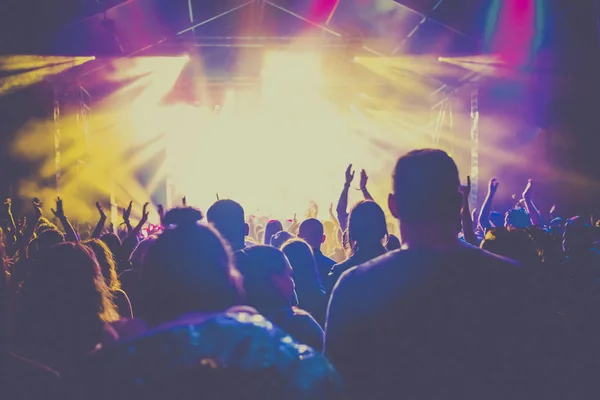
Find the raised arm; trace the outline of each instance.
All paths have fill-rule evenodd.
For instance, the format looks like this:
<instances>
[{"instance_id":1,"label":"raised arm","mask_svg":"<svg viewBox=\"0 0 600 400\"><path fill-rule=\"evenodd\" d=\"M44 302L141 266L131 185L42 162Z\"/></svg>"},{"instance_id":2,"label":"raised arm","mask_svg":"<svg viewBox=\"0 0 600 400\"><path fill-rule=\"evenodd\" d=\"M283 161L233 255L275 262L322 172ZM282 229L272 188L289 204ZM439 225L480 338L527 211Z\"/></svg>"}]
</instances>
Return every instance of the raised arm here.
<instances>
[{"instance_id":1,"label":"raised arm","mask_svg":"<svg viewBox=\"0 0 600 400\"><path fill-rule=\"evenodd\" d=\"M345 182L344 187L340 195L336 209L337 214L340 227L342 231L347 228L348 218L348 214L347 210L348 204L348 195L350 186L354 178L355 173L352 169L352 163L347 168L345 175Z\"/></svg>"},{"instance_id":2,"label":"raised arm","mask_svg":"<svg viewBox=\"0 0 600 400\"><path fill-rule=\"evenodd\" d=\"M126 225L128 234L132 234L133 228L130 222L130 219L133 203L131 200L127 208L123 210L123 221Z\"/></svg>"},{"instance_id":3,"label":"raised arm","mask_svg":"<svg viewBox=\"0 0 600 400\"><path fill-rule=\"evenodd\" d=\"M462 206L462 220L463 232L465 240L469 243L475 246L479 246L479 242L475 234L473 227L473 222L470 210L469 209L469 199L471 191L471 181L470 176L467 176L467 184L462 186L463 201Z\"/></svg>"},{"instance_id":4,"label":"raised arm","mask_svg":"<svg viewBox=\"0 0 600 400\"><path fill-rule=\"evenodd\" d=\"M5 247L8 248L12 247L16 243L18 232L17 234L17 229L12 212L12 200L8 197L4 202L4 206L3 210L4 214L2 221L5 222L3 228L5 232L5 238L7 243L5 243Z\"/></svg>"},{"instance_id":5,"label":"raised arm","mask_svg":"<svg viewBox=\"0 0 600 400\"><path fill-rule=\"evenodd\" d=\"M158 205L157 206L157 212L159 216L161 226L164 226L164 222L165 213L164 206L160 204Z\"/></svg>"},{"instance_id":6,"label":"raised arm","mask_svg":"<svg viewBox=\"0 0 600 400\"><path fill-rule=\"evenodd\" d=\"M292 234L297 235L299 230L299 222L297 218L297 214L295 213L294 213L292 221L292 223L288 229L288 232Z\"/></svg>"},{"instance_id":7,"label":"raised arm","mask_svg":"<svg viewBox=\"0 0 600 400\"><path fill-rule=\"evenodd\" d=\"M93 238L100 238L103 232L107 218L107 217L102 207L98 201L96 204L96 208L98 209L99 215L99 219L97 224L93 232L92 237Z\"/></svg>"},{"instance_id":8,"label":"raised arm","mask_svg":"<svg viewBox=\"0 0 600 400\"><path fill-rule=\"evenodd\" d=\"M36 197L32 201L33 208L34 210L32 220L27 224L25 228L22 232L17 234L20 251L22 254L26 254L25 251L27 247L31 241L35 233L35 231L42 216L42 204Z\"/></svg>"},{"instance_id":9,"label":"raised arm","mask_svg":"<svg viewBox=\"0 0 600 400\"><path fill-rule=\"evenodd\" d=\"M529 214L531 222L534 226L543 226L545 225L542 217L532 200L533 182L530 178L526 187L522 195L526 210Z\"/></svg>"},{"instance_id":10,"label":"raised arm","mask_svg":"<svg viewBox=\"0 0 600 400\"><path fill-rule=\"evenodd\" d=\"M484 202L482 206L481 212L479 216L479 224L484 231L491 228L489 217L492 209L493 201L499 185L499 182L496 178L492 178L489 183L488 192Z\"/></svg>"},{"instance_id":11,"label":"raised arm","mask_svg":"<svg viewBox=\"0 0 600 400\"><path fill-rule=\"evenodd\" d=\"M140 220L136 226L131 234L137 237L140 233L143 227L147 222L149 217L149 213L148 209L149 203L145 203L143 207L142 214L142 216Z\"/></svg>"},{"instance_id":12,"label":"raised arm","mask_svg":"<svg viewBox=\"0 0 600 400\"><path fill-rule=\"evenodd\" d=\"M77 233L64 213L63 202L61 198L57 196L56 203L56 210L52 209L51 210L57 219L59 219L62 225L65 232L65 237L66 241L75 242L81 241Z\"/></svg>"},{"instance_id":13,"label":"raised arm","mask_svg":"<svg viewBox=\"0 0 600 400\"><path fill-rule=\"evenodd\" d=\"M142 212L142 216L136 227L132 229L132 230L124 240L122 245L123 253L123 258L124 256L127 260L138 244L138 238L141 231L144 226L148 220L149 216L149 212L148 210L149 203L145 203Z\"/></svg>"},{"instance_id":14,"label":"raised arm","mask_svg":"<svg viewBox=\"0 0 600 400\"><path fill-rule=\"evenodd\" d=\"M361 170L360 179L360 189L363 195L365 200L374 201L373 197L372 197L367 188L368 176L365 170Z\"/></svg>"}]
</instances>

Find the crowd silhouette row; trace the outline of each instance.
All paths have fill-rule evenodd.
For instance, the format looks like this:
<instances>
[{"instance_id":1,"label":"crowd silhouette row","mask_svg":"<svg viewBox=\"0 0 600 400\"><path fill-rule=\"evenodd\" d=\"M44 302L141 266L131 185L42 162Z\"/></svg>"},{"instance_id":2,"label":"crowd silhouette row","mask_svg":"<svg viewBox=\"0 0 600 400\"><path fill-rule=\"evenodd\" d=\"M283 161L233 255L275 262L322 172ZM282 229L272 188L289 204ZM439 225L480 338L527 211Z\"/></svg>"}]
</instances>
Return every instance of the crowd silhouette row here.
<instances>
[{"instance_id":1,"label":"crowd silhouette row","mask_svg":"<svg viewBox=\"0 0 600 400\"><path fill-rule=\"evenodd\" d=\"M131 223L133 203L123 210L122 228L107 227L107 216L99 203L97 227L80 234L67 217L68 204L57 198L50 220L44 217L43 205L35 198L25 224L13 216L10 198L5 201L2 218L3 280L0 284L0 390L7 399L186 399L198 398L246 399L586 399L600 396L600 276L599 225L582 217L544 216L534 205L535 185L530 179L517 206L503 214L494 210L494 198L501 185L493 178L480 212L469 209L470 179L462 186L456 164L444 151L427 149L410 152L399 158L393 173L393 192L384 206L374 201L368 190L368 177L364 169L356 181L365 199L349 208L348 195L356 175L349 165L337 206L321 219L315 203L303 220L281 221L246 215L242 206L233 200L218 200L205 212L186 205L168 210L157 207L161 225L148 225L149 204L144 204L138 224ZM386 220L385 206L398 222Z\"/></svg>"}]
</instances>

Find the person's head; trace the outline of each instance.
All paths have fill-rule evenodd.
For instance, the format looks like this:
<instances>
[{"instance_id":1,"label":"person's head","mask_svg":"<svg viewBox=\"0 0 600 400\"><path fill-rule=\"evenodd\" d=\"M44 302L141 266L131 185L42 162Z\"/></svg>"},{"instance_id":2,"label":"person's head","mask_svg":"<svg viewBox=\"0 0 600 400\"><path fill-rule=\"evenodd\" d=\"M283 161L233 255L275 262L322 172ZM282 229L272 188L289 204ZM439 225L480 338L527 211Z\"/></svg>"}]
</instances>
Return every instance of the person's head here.
<instances>
[{"instance_id":1,"label":"person's head","mask_svg":"<svg viewBox=\"0 0 600 400\"><path fill-rule=\"evenodd\" d=\"M107 245L99 239L92 239L83 243L91 249L100 267L102 275L103 276L108 287L112 290L117 290L121 287L117 272L116 264L113 256Z\"/></svg>"},{"instance_id":2,"label":"person's head","mask_svg":"<svg viewBox=\"0 0 600 400\"><path fill-rule=\"evenodd\" d=\"M489 220L493 228L494 227L503 227L505 224L505 215L501 213L496 211L491 211L493 212L490 212Z\"/></svg>"},{"instance_id":3,"label":"person's head","mask_svg":"<svg viewBox=\"0 0 600 400\"><path fill-rule=\"evenodd\" d=\"M323 226L324 234L326 237L327 238L333 237L336 227L334 223L331 221L327 220L322 222Z\"/></svg>"},{"instance_id":4,"label":"person's head","mask_svg":"<svg viewBox=\"0 0 600 400\"><path fill-rule=\"evenodd\" d=\"M387 238L387 226L384 212L378 204L372 201L360 201L351 209L348 220L348 228L347 233L348 237L347 246L351 254L353 254L360 249L370 249L381 248L384 242Z\"/></svg>"},{"instance_id":5,"label":"person's head","mask_svg":"<svg viewBox=\"0 0 600 400\"><path fill-rule=\"evenodd\" d=\"M506 227L512 227L524 229L532 225L530 217L526 210L522 208L517 208L509 210L506 214L504 225Z\"/></svg>"},{"instance_id":6,"label":"person's head","mask_svg":"<svg viewBox=\"0 0 600 400\"><path fill-rule=\"evenodd\" d=\"M584 220L584 219L578 216L570 219L566 222L563 238L563 250L566 256L571 257L575 257L586 254L592 246L594 241L593 232L591 228Z\"/></svg>"},{"instance_id":7,"label":"person's head","mask_svg":"<svg viewBox=\"0 0 600 400\"><path fill-rule=\"evenodd\" d=\"M393 187L394 193L389 196L389 204L391 212L399 221L401 230L403 235L421 230L427 230L431 232L433 227L439 233L443 232L447 236L457 237L460 227L462 196L459 190L460 182L457 165L445 151L429 149L411 151L398 159L394 172L393 179Z\"/></svg>"},{"instance_id":8,"label":"person's head","mask_svg":"<svg viewBox=\"0 0 600 400\"><path fill-rule=\"evenodd\" d=\"M154 326L164 323L188 313L197 312L207 313L220 312L240 303L241 293L240 275L232 261L231 249L216 230L208 225L200 223L173 227L164 231L149 248L145 260L141 282L142 309L142 317Z\"/></svg>"},{"instance_id":9,"label":"person's head","mask_svg":"<svg viewBox=\"0 0 600 400\"><path fill-rule=\"evenodd\" d=\"M207 212L207 219L230 244L234 251L236 251L244 248L245 238L249 232L249 227L245 220L244 211L241 205L232 200L219 200L210 207Z\"/></svg>"},{"instance_id":10,"label":"person's head","mask_svg":"<svg viewBox=\"0 0 600 400\"><path fill-rule=\"evenodd\" d=\"M199 210L195 208L189 207L177 207L167 211L162 221L164 226L176 225L189 224L194 224L197 222L202 221L204 217L203 213Z\"/></svg>"},{"instance_id":11,"label":"person's head","mask_svg":"<svg viewBox=\"0 0 600 400\"><path fill-rule=\"evenodd\" d=\"M483 241L481 244L481 248L492 253L518 261L528 266L536 266L541 262L541 258L539 254L533 239L526 230L520 228L508 227L501 227L492 229L487 232Z\"/></svg>"},{"instance_id":12,"label":"person's head","mask_svg":"<svg viewBox=\"0 0 600 400\"><path fill-rule=\"evenodd\" d=\"M287 231L281 231L272 236L271 240L270 245L278 249L282 249L281 248L286 242L294 237L292 234Z\"/></svg>"},{"instance_id":13,"label":"person's head","mask_svg":"<svg viewBox=\"0 0 600 400\"><path fill-rule=\"evenodd\" d=\"M56 244L63 243L65 240L64 236L61 232L56 229L47 229L42 231L34 241L30 244L29 249L29 256L34 259L38 257L39 254L44 252Z\"/></svg>"},{"instance_id":14,"label":"person's head","mask_svg":"<svg viewBox=\"0 0 600 400\"><path fill-rule=\"evenodd\" d=\"M236 253L236 263L243 277L243 282L246 295L245 304L254 307L260 312L267 312L274 309L290 306L294 295L294 288L293 271L283 252L271 246L257 245Z\"/></svg>"},{"instance_id":15,"label":"person's head","mask_svg":"<svg viewBox=\"0 0 600 400\"><path fill-rule=\"evenodd\" d=\"M62 363L59 359L68 361L69 354L82 356L93 349L100 340L104 331L104 323L118 320L118 315L109 290L100 271L100 268L92 252L87 246L77 243L62 243L52 247L44 252L44 256L37 259L31 267L30 274L23 283L22 295L17 306L16 319L17 335L25 347L47 359L42 361Z\"/></svg>"},{"instance_id":16,"label":"person's head","mask_svg":"<svg viewBox=\"0 0 600 400\"><path fill-rule=\"evenodd\" d=\"M393 251L401 248L401 243L398 237L392 234L388 236L388 239L386 247L387 251Z\"/></svg>"},{"instance_id":17,"label":"person's head","mask_svg":"<svg viewBox=\"0 0 600 400\"><path fill-rule=\"evenodd\" d=\"M121 261L120 257L122 250L122 244L120 238L116 234L112 233L108 233L101 236L101 241L105 243L110 250L114 257L117 262Z\"/></svg>"},{"instance_id":18,"label":"person's head","mask_svg":"<svg viewBox=\"0 0 600 400\"><path fill-rule=\"evenodd\" d=\"M294 278L300 303L302 304L302 295L321 290L321 284L315 259L311 248L308 243L301 239L293 239L284 244L282 250L292 266Z\"/></svg>"},{"instance_id":19,"label":"person's head","mask_svg":"<svg viewBox=\"0 0 600 400\"><path fill-rule=\"evenodd\" d=\"M281 222L277 220L270 220L267 224L265 230L264 240L264 244L269 245L270 245L272 236L279 232L283 230L283 226Z\"/></svg>"},{"instance_id":20,"label":"person's head","mask_svg":"<svg viewBox=\"0 0 600 400\"><path fill-rule=\"evenodd\" d=\"M305 241L309 244L311 248L316 249L320 249L322 243L326 240L326 236L324 234L324 225L318 219L314 218L309 218L302 222L299 227L299 237Z\"/></svg>"},{"instance_id":21,"label":"person's head","mask_svg":"<svg viewBox=\"0 0 600 400\"><path fill-rule=\"evenodd\" d=\"M150 236L144 240L139 243L131 254L129 260L130 268L137 271L141 271L144 264L146 260L147 255L150 248L158 238L155 236Z\"/></svg>"}]
</instances>

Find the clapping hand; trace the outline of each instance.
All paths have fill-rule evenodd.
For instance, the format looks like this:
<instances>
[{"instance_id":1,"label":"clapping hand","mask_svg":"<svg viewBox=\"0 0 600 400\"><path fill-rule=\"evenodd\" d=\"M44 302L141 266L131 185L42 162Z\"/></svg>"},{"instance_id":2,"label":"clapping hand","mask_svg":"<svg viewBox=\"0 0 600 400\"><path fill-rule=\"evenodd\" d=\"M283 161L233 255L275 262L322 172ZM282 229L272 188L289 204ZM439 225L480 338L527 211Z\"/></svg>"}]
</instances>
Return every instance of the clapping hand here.
<instances>
[{"instance_id":1,"label":"clapping hand","mask_svg":"<svg viewBox=\"0 0 600 400\"><path fill-rule=\"evenodd\" d=\"M365 190L367 185L368 179L369 178L365 170L363 169L362 168L360 175L360 188L361 190Z\"/></svg>"},{"instance_id":2,"label":"clapping hand","mask_svg":"<svg viewBox=\"0 0 600 400\"><path fill-rule=\"evenodd\" d=\"M129 223L132 209L133 203L131 200L127 208L125 209L123 209L123 220L125 223Z\"/></svg>"},{"instance_id":3,"label":"clapping hand","mask_svg":"<svg viewBox=\"0 0 600 400\"><path fill-rule=\"evenodd\" d=\"M149 215L149 211L147 210L150 203L146 202L143 207L142 213L142 217L140 221L140 225L142 226L148 221Z\"/></svg>"},{"instance_id":4,"label":"clapping hand","mask_svg":"<svg viewBox=\"0 0 600 400\"><path fill-rule=\"evenodd\" d=\"M355 172L356 171L352 170L352 164L350 164L347 168L346 172L345 173L345 183L348 187L350 185L354 178Z\"/></svg>"}]
</instances>

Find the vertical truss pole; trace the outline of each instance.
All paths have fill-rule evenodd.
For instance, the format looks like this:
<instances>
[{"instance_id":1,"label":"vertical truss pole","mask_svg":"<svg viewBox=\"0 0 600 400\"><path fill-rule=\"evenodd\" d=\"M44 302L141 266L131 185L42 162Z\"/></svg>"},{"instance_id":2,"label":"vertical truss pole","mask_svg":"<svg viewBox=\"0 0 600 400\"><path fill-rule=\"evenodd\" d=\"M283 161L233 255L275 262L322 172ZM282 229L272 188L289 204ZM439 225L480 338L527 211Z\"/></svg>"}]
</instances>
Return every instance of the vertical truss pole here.
<instances>
[{"instance_id":1,"label":"vertical truss pole","mask_svg":"<svg viewBox=\"0 0 600 400\"><path fill-rule=\"evenodd\" d=\"M194 23L194 16L192 0L188 0L188 5L189 19L191 24L193 25ZM192 30L193 35L195 36L196 32L195 31L195 27L193 27Z\"/></svg>"},{"instance_id":2,"label":"vertical truss pole","mask_svg":"<svg viewBox=\"0 0 600 400\"><path fill-rule=\"evenodd\" d=\"M55 87L54 90L53 113L54 129L54 140L55 162L55 168L56 188L57 196L60 196L61 182L62 178L61 161L61 146L60 113L60 94L58 88Z\"/></svg>"},{"instance_id":3,"label":"vertical truss pole","mask_svg":"<svg viewBox=\"0 0 600 400\"><path fill-rule=\"evenodd\" d=\"M454 157L455 151L455 134L454 129L453 106L453 98L449 96L448 101L448 107L447 105L449 121L448 122L448 126L450 145L450 155Z\"/></svg>"},{"instance_id":4,"label":"vertical truss pole","mask_svg":"<svg viewBox=\"0 0 600 400\"><path fill-rule=\"evenodd\" d=\"M473 209L477 207L478 201L479 171L479 114L478 89L473 89L471 93L471 130L470 134L471 142L471 173L470 171L472 189L471 190L470 208Z\"/></svg>"}]
</instances>

